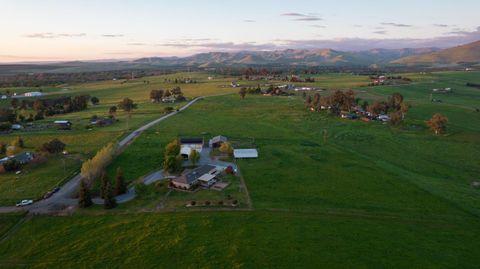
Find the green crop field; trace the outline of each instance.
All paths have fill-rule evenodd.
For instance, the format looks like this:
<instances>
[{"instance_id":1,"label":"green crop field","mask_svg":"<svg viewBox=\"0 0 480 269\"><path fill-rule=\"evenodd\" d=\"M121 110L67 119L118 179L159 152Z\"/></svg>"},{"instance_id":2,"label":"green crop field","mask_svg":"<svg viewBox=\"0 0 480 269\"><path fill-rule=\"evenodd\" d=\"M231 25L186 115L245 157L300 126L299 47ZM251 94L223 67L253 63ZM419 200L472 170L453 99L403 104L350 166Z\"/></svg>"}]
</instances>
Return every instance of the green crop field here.
<instances>
[{"instance_id":1,"label":"green crop field","mask_svg":"<svg viewBox=\"0 0 480 269\"><path fill-rule=\"evenodd\" d=\"M166 194L165 186L151 187L141 197L107 212L98 206L81 210L68 217L37 216L27 220L8 238L0 242L0 267L57 268L61 267L212 268L411 268L477 268L480 261L480 189L471 186L472 181L480 181L480 111L480 90L466 87L466 82L480 83L480 73L445 72L428 74L404 74L414 80L411 85L363 87L368 81L366 77L347 75L316 75L315 86L336 89L353 88L361 98L369 100L385 99L394 92L400 92L411 107L402 123L395 127L377 122L365 122L342 119L320 112L313 113L305 110L301 95L282 97L249 95L243 100L236 94L205 98L184 111L149 129L134 141L107 169L112 178L118 166L123 168L128 183L162 167L164 145L179 136L203 136L207 139L218 134L232 139L253 141L259 152L259 159L238 160L237 164L246 182L253 204L253 209L238 208L233 210L212 208L186 208L182 206L188 200L220 199L218 195L207 192ZM159 115L160 107L148 103L148 88L120 86L114 94L110 81L77 86L80 92L94 92L100 99L113 104L124 96L140 92L137 101L144 102L151 114L133 124L140 124ZM126 130L114 125L108 129L90 131L92 136L105 133L102 142L94 146L73 146L75 153L86 155L104 144L125 134ZM234 92L231 88L222 88L229 80L193 85L187 96ZM423 123L438 111L449 117L447 134L435 137ZM431 89L440 88L453 88L452 94L433 94L441 103L430 102ZM152 210L165 198L166 210ZM78 129L71 134L88 135L88 131ZM0 237L12 224L0 228ZM157 82L162 86L164 79L159 77ZM13 224L15 217L7 217Z\"/></svg>"}]
</instances>

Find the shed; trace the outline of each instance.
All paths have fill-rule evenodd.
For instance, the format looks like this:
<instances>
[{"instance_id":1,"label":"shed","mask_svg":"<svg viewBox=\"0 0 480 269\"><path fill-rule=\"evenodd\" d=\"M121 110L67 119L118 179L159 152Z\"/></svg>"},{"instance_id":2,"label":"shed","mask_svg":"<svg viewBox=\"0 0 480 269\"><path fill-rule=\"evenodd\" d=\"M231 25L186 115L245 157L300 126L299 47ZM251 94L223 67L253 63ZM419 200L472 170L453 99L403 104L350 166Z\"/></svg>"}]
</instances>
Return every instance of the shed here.
<instances>
[{"instance_id":1,"label":"shed","mask_svg":"<svg viewBox=\"0 0 480 269\"><path fill-rule=\"evenodd\" d=\"M213 148L217 148L221 146L222 143L227 141L228 140L227 137L219 135L220 136L216 136L209 140L209 147Z\"/></svg>"},{"instance_id":2,"label":"shed","mask_svg":"<svg viewBox=\"0 0 480 269\"><path fill-rule=\"evenodd\" d=\"M258 158L258 151L255 149L235 149L234 152L234 158L238 159L253 158Z\"/></svg>"}]
</instances>

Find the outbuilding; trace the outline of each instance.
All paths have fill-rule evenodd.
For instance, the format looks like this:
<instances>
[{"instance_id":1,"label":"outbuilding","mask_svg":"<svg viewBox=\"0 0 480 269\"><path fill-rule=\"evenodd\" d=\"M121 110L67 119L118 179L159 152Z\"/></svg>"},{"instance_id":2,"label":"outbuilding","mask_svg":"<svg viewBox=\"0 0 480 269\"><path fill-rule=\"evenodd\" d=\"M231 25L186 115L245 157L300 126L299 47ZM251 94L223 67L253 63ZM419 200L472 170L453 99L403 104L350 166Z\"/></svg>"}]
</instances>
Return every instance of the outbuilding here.
<instances>
[{"instance_id":1,"label":"outbuilding","mask_svg":"<svg viewBox=\"0 0 480 269\"><path fill-rule=\"evenodd\" d=\"M204 143L203 138L180 138L180 142L181 146L180 153L184 158L189 158L191 151L194 150L198 152L199 154L202 150L203 146Z\"/></svg>"},{"instance_id":2,"label":"outbuilding","mask_svg":"<svg viewBox=\"0 0 480 269\"><path fill-rule=\"evenodd\" d=\"M226 142L228 140L227 137L219 135L220 136L216 136L209 140L209 147L212 148L219 148L223 142Z\"/></svg>"},{"instance_id":3,"label":"outbuilding","mask_svg":"<svg viewBox=\"0 0 480 269\"><path fill-rule=\"evenodd\" d=\"M234 152L234 158L239 159L256 158L258 158L258 153L257 149L235 149Z\"/></svg>"}]
</instances>

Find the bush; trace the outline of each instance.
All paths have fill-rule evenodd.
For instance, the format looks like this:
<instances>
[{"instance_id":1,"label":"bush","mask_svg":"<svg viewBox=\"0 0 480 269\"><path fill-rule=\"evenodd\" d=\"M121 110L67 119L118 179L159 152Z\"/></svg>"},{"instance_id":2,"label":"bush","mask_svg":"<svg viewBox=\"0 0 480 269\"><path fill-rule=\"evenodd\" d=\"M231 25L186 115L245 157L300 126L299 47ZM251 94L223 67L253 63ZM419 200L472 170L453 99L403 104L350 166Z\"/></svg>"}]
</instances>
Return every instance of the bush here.
<instances>
[{"instance_id":1,"label":"bush","mask_svg":"<svg viewBox=\"0 0 480 269\"><path fill-rule=\"evenodd\" d=\"M223 200L219 200L221 201L218 201L218 205L222 206L224 204Z\"/></svg>"},{"instance_id":2,"label":"bush","mask_svg":"<svg viewBox=\"0 0 480 269\"><path fill-rule=\"evenodd\" d=\"M0 124L0 131L9 131L11 128L12 124L8 122L3 122L1 123Z\"/></svg>"},{"instance_id":3,"label":"bush","mask_svg":"<svg viewBox=\"0 0 480 269\"><path fill-rule=\"evenodd\" d=\"M9 172L12 171L17 171L21 169L21 164L17 161L15 159L11 159L7 161L3 164L4 169Z\"/></svg>"},{"instance_id":4,"label":"bush","mask_svg":"<svg viewBox=\"0 0 480 269\"><path fill-rule=\"evenodd\" d=\"M190 203L191 206L195 206L196 205L196 201L192 200Z\"/></svg>"},{"instance_id":5,"label":"bush","mask_svg":"<svg viewBox=\"0 0 480 269\"><path fill-rule=\"evenodd\" d=\"M237 200L233 200L232 203L232 205L237 205L238 203L238 201Z\"/></svg>"},{"instance_id":6,"label":"bush","mask_svg":"<svg viewBox=\"0 0 480 269\"><path fill-rule=\"evenodd\" d=\"M212 203L211 202L207 200L206 202L205 200L205 205L208 206Z\"/></svg>"}]
</instances>

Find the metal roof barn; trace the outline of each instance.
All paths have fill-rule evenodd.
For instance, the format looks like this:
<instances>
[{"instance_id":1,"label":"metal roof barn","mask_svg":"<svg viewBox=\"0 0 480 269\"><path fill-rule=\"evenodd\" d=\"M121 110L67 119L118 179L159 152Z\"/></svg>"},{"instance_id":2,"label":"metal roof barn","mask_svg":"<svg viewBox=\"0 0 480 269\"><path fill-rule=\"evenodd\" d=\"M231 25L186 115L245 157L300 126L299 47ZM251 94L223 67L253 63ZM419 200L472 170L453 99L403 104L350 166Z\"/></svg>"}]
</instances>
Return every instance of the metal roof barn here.
<instances>
[{"instance_id":1,"label":"metal roof barn","mask_svg":"<svg viewBox=\"0 0 480 269\"><path fill-rule=\"evenodd\" d=\"M247 158L258 158L258 153L256 149L235 149L234 152L234 158L238 159Z\"/></svg>"}]
</instances>

